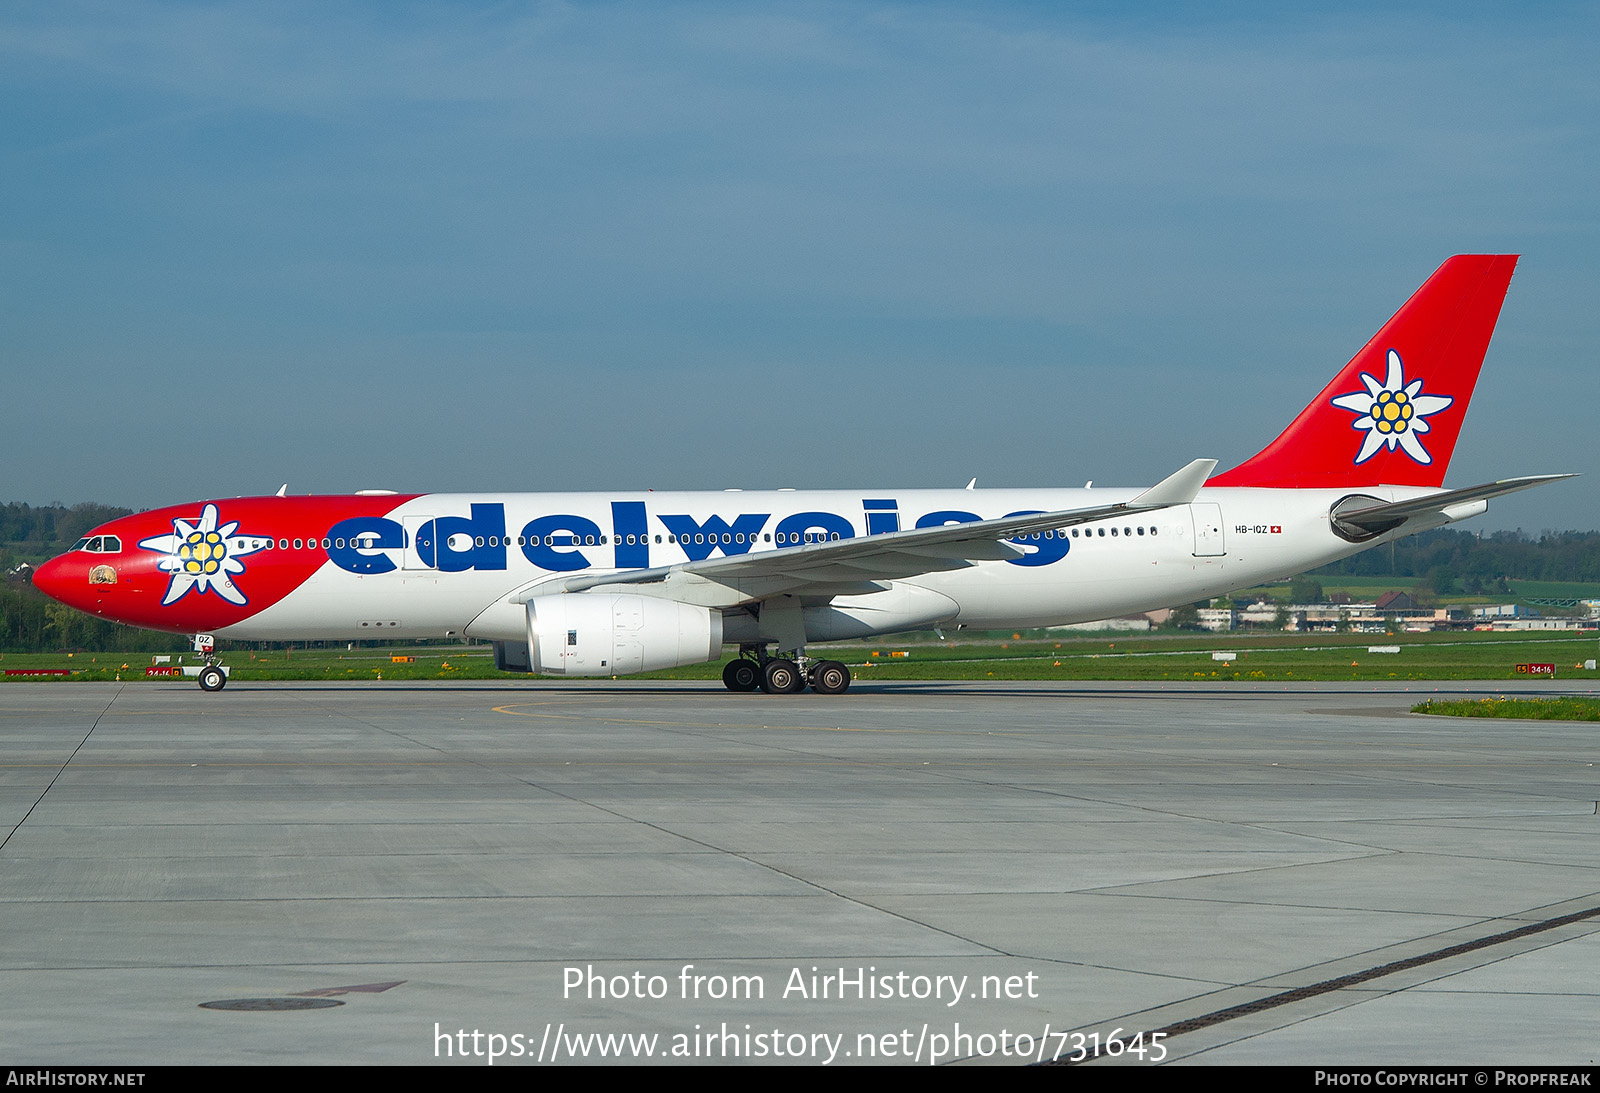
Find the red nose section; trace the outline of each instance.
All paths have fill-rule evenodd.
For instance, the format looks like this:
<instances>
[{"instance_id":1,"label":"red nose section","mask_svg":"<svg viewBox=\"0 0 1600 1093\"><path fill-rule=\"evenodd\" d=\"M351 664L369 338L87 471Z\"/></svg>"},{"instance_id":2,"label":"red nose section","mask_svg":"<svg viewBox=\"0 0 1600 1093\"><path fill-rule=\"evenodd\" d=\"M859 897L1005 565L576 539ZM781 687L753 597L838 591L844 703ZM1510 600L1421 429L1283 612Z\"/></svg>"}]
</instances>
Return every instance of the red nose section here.
<instances>
[{"instance_id":1,"label":"red nose section","mask_svg":"<svg viewBox=\"0 0 1600 1093\"><path fill-rule=\"evenodd\" d=\"M34 586L53 599L90 615L143 626L141 607L159 597L150 590L162 582L163 575L156 570L156 555L146 559L127 551L104 551L73 550L41 565L33 575ZM115 540L115 536L107 535L104 539Z\"/></svg>"},{"instance_id":2,"label":"red nose section","mask_svg":"<svg viewBox=\"0 0 1600 1093\"><path fill-rule=\"evenodd\" d=\"M50 597L92 615L134 626L177 633L209 633L230 627L284 600L330 562L332 552L345 549L344 522L363 517L383 517L411 497L404 495L361 495L353 496L238 498L181 505L123 517L90 531L82 545L38 568L34 584Z\"/></svg>"},{"instance_id":3,"label":"red nose section","mask_svg":"<svg viewBox=\"0 0 1600 1093\"><path fill-rule=\"evenodd\" d=\"M94 609L88 577L89 566L81 559L69 554L49 560L36 569L32 578L35 586L46 595L66 605L92 613Z\"/></svg>"}]
</instances>

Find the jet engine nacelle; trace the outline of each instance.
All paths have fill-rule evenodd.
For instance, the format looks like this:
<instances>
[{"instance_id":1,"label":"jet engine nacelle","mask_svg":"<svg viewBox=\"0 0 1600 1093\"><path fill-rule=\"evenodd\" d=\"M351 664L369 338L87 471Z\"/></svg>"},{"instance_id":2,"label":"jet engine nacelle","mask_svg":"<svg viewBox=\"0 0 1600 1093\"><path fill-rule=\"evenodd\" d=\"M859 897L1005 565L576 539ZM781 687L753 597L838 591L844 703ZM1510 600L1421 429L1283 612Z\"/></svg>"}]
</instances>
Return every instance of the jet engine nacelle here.
<instances>
[{"instance_id":1,"label":"jet engine nacelle","mask_svg":"<svg viewBox=\"0 0 1600 1093\"><path fill-rule=\"evenodd\" d=\"M573 593L534 597L525 605L531 670L550 675L620 675L697 664L721 658L723 639L721 611L650 597L634 595Z\"/></svg>"}]
</instances>

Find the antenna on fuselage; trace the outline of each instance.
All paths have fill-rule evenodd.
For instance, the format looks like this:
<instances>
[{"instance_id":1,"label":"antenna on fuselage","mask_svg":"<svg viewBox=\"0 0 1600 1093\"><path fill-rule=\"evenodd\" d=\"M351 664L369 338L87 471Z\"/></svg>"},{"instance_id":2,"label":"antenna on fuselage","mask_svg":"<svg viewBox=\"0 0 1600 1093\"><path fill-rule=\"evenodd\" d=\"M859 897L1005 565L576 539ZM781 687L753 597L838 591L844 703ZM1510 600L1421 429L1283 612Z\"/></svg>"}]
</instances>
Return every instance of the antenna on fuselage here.
<instances>
[{"instance_id":1,"label":"antenna on fuselage","mask_svg":"<svg viewBox=\"0 0 1600 1093\"><path fill-rule=\"evenodd\" d=\"M970 491L975 489L977 478L973 477L966 486L965 489Z\"/></svg>"},{"instance_id":2,"label":"antenna on fuselage","mask_svg":"<svg viewBox=\"0 0 1600 1093\"><path fill-rule=\"evenodd\" d=\"M287 489L287 483L284 483L276 492L274 496L282 498L282 497L286 497Z\"/></svg>"}]
</instances>

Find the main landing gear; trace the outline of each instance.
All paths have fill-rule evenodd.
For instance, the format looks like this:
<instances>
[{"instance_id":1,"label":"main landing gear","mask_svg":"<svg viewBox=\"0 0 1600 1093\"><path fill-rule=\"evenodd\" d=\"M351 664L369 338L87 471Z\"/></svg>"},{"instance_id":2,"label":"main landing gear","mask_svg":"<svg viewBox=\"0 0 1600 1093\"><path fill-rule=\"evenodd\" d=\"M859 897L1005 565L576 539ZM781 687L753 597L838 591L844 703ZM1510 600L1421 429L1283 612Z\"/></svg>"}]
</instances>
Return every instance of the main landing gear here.
<instances>
[{"instance_id":1,"label":"main landing gear","mask_svg":"<svg viewBox=\"0 0 1600 1093\"><path fill-rule=\"evenodd\" d=\"M762 685L762 673L760 665L755 661L741 657L725 665L723 672L723 682L730 691L739 692L753 692Z\"/></svg>"},{"instance_id":2,"label":"main landing gear","mask_svg":"<svg viewBox=\"0 0 1600 1093\"><path fill-rule=\"evenodd\" d=\"M789 694L801 692L809 685L814 692L820 694L842 694L848 689L853 676L842 662L827 660L817 661L806 658L802 652L796 654L795 659L769 657L763 645L742 645L739 658L726 665L723 672L723 683L732 692L753 692L759 689L769 694Z\"/></svg>"}]
</instances>

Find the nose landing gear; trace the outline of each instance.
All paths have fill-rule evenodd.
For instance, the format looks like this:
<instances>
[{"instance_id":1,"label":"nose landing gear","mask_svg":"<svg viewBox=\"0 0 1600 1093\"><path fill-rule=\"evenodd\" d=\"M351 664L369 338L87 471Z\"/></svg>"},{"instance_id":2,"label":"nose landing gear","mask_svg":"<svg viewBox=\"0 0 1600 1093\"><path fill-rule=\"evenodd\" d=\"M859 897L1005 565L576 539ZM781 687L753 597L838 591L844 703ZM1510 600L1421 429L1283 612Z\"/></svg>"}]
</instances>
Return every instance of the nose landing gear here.
<instances>
[{"instance_id":1,"label":"nose landing gear","mask_svg":"<svg viewBox=\"0 0 1600 1093\"><path fill-rule=\"evenodd\" d=\"M225 687L227 680L227 672L218 662L214 652L214 640L211 634L195 634L193 641L194 651L206 658L205 664L198 673L198 682L201 689L207 692L217 692Z\"/></svg>"}]
</instances>

